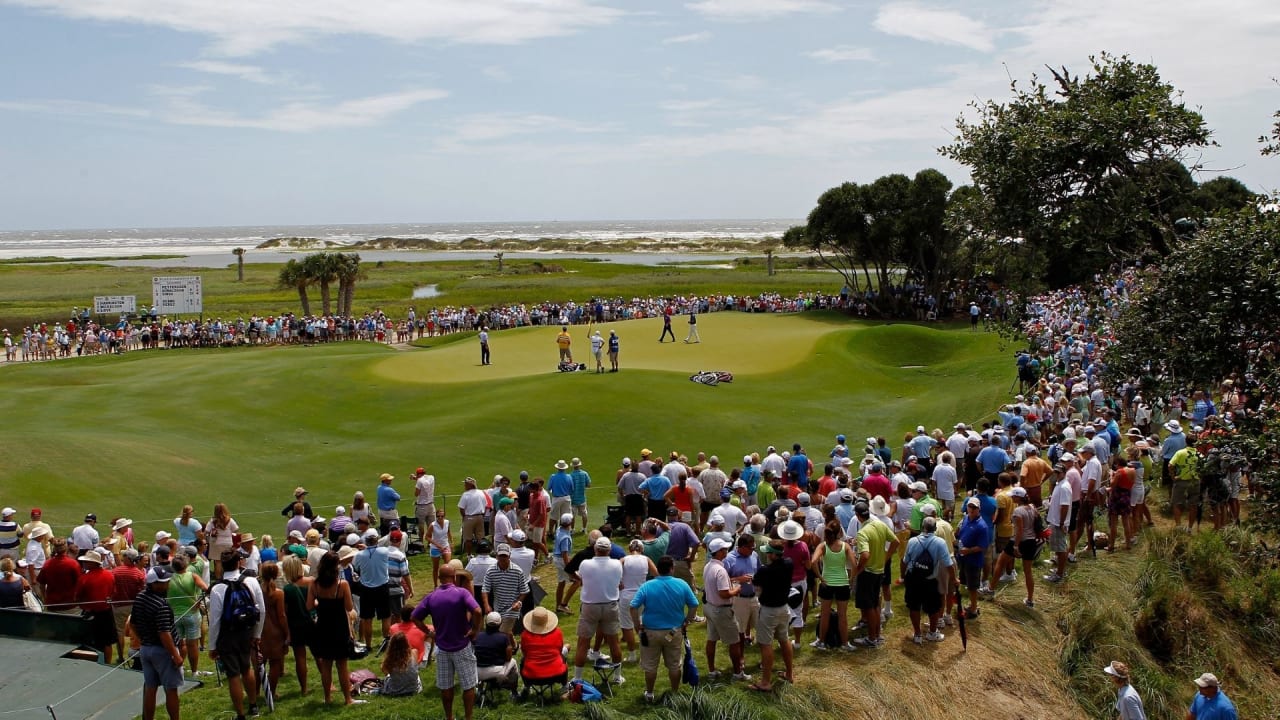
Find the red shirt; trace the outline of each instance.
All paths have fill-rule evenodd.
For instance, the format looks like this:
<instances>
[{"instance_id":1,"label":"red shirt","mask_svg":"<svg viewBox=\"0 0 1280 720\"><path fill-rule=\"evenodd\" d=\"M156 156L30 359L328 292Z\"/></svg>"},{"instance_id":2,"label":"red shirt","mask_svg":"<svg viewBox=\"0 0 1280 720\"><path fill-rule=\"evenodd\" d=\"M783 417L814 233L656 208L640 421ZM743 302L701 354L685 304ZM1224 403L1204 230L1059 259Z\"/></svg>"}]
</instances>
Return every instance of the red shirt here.
<instances>
[{"instance_id":1,"label":"red shirt","mask_svg":"<svg viewBox=\"0 0 1280 720\"><path fill-rule=\"evenodd\" d=\"M392 635L399 632L404 633L409 644L416 654L417 662L422 663L426 657L425 634L414 623L410 622L393 624L390 629Z\"/></svg>"},{"instance_id":2,"label":"red shirt","mask_svg":"<svg viewBox=\"0 0 1280 720\"><path fill-rule=\"evenodd\" d=\"M53 609L62 610L76 603L76 590L79 579L82 573L78 561L63 554L49 558L37 576L38 583L44 586L44 603Z\"/></svg>"},{"instance_id":3,"label":"red shirt","mask_svg":"<svg viewBox=\"0 0 1280 720\"><path fill-rule=\"evenodd\" d=\"M824 475L819 481L818 490L818 494L824 497L828 496L835 492L838 486L835 478L829 475Z\"/></svg>"},{"instance_id":4,"label":"red shirt","mask_svg":"<svg viewBox=\"0 0 1280 720\"><path fill-rule=\"evenodd\" d=\"M89 612L98 612L110 609L108 602L114 592L115 584L114 575L101 567L95 567L80 577L75 592L75 598L83 610Z\"/></svg>"},{"instance_id":5,"label":"red shirt","mask_svg":"<svg viewBox=\"0 0 1280 720\"><path fill-rule=\"evenodd\" d=\"M114 589L112 593L113 605L118 606L130 605L145 586L145 574L139 567L121 565L113 569Z\"/></svg>"},{"instance_id":6,"label":"red shirt","mask_svg":"<svg viewBox=\"0 0 1280 720\"><path fill-rule=\"evenodd\" d=\"M529 522L532 527L544 527L546 523L549 512L549 504L543 492L539 490L530 494L529 505Z\"/></svg>"},{"instance_id":7,"label":"red shirt","mask_svg":"<svg viewBox=\"0 0 1280 720\"><path fill-rule=\"evenodd\" d=\"M862 488L866 490L872 498L879 496L887 500L894 497L892 484L888 477L882 474L871 473L866 476L862 483Z\"/></svg>"},{"instance_id":8,"label":"red shirt","mask_svg":"<svg viewBox=\"0 0 1280 720\"><path fill-rule=\"evenodd\" d=\"M528 680L538 680L554 678L567 672L567 665L561 653L564 642L562 631L557 627L547 634L539 635L526 631L521 635L521 646L524 660L521 670L522 677Z\"/></svg>"}]
</instances>

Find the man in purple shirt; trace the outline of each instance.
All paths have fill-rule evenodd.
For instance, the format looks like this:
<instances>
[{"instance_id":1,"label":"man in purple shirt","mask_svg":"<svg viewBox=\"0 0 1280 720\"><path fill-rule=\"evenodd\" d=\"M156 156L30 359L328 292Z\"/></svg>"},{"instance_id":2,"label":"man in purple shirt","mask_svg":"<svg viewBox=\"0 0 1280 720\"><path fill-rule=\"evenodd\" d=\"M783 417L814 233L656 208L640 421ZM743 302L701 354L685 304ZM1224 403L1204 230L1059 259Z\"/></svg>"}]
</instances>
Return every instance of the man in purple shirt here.
<instances>
[{"instance_id":1,"label":"man in purple shirt","mask_svg":"<svg viewBox=\"0 0 1280 720\"><path fill-rule=\"evenodd\" d=\"M462 685L465 719L471 720L475 701L475 688L478 683L476 659L470 639L479 631L482 616L480 607L471 593L455 585L456 569L447 565L440 568L439 587L421 599L411 616L413 623L430 637L432 632L422 621L429 614L434 622L436 669L436 686L440 690L446 720L453 720L453 699L456 685Z\"/></svg>"},{"instance_id":2,"label":"man in purple shirt","mask_svg":"<svg viewBox=\"0 0 1280 720\"><path fill-rule=\"evenodd\" d=\"M689 525L678 520L678 510L673 506L668 509L669 541L666 554L672 557L674 562L673 576L685 581L693 591L697 592L694 582L691 568L701 543L700 539Z\"/></svg>"}]
</instances>

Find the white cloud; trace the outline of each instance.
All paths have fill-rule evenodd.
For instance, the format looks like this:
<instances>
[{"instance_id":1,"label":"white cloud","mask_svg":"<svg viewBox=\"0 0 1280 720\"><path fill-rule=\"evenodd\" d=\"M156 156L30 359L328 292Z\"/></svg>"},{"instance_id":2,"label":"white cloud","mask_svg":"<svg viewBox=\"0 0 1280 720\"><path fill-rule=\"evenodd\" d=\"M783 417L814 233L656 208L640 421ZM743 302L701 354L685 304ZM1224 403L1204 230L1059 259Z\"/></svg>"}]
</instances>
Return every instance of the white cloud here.
<instances>
[{"instance_id":1,"label":"white cloud","mask_svg":"<svg viewBox=\"0 0 1280 720\"><path fill-rule=\"evenodd\" d=\"M807 53L807 56L816 60L827 63L850 62L874 62L876 58L873 51L869 48L849 45L841 45L822 49Z\"/></svg>"},{"instance_id":2,"label":"white cloud","mask_svg":"<svg viewBox=\"0 0 1280 720\"><path fill-rule=\"evenodd\" d=\"M685 5L690 9L700 14L717 20L736 21L753 21L766 20L798 13L833 12L839 10L838 6L823 0L701 0Z\"/></svg>"},{"instance_id":3,"label":"white cloud","mask_svg":"<svg viewBox=\"0 0 1280 720\"><path fill-rule=\"evenodd\" d=\"M41 9L76 19L144 24L211 36L216 39L215 50L226 55L250 55L280 44L328 36L352 34L373 36L403 42L430 40L467 43L512 44L539 38L567 35L589 27L608 24L622 16L623 11L598 4L597 0L486 0L387 0L375 3L364 0L98 0L2 0L8 3Z\"/></svg>"},{"instance_id":4,"label":"white cloud","mask_svg":"<svg viewBox=\"0 0 1280 720\"><path fill-rule=\"evenodd\" d=\"M236 77L245 81L260 84L276 84L280 82L281 78L269 74L258 66L214 61L193 61L179 64L182 67L204 73Z\"/></svg>"},{"instance_id":5,"label":"white cloud","mask_svg":"<svg viewBox=\"0 0 1280 720\"><path fill-rule=\"evenodd\" d=\"M994 32L981 22L955 11L931 8L913 3L891 3L881 8L873 24L876 29L886 34L905 37L931 43L960 46L983 52L991 52L994 48Z\"/></svg>"},{"instance_id":6,"label":"white cloud","mask_svg":"<svg viewBox=\"0 0 1280 720\"><path fill-rule=\"evenodd\" d=\"M171 93L168 98L168 108L156 114L173 124L215 127L259 129L286 132L296 132L377 125L393 115L421 103L446 97L446 92L434 89L417 89L400 92L352 99L326 105L316 102L291 102L257 115L248 115L213 108L197 101L192 93Z\"/></svg>"},{"instance_id":7,"label":"white cloud","mask_svg":"<svg viewBox=\"0 0 1280 720\"><path fill-rule=\"evenodd\" d=\"M145 118L151 114L146 109L122 106L86 101L66 99L30 99L26 100L0 101L0 110L60 116L77 116L81 117L106 115L111 116Z\"/></svg>"},{"instance_id":8,"label":"white cloud","mask_svg":"<svg viewBox=\"0 0 1280 720\"><path fill-rule=\"evenodd\" d=\"M662 40L662 44L681 44L703 42L711 38L711 33L706 31L692 33L669 37Z\"/></svg>"},{"instance_id":9,"label":"white cloud","mask_svg":"<svg viewBox=\"0 0 1280 720\"><path fill-rule=\"evenodd\" d=\"M513 137L551 133L596 134L616 130L617 126L609 124L592 124L545 114L499 113L486 113L464 116L452 120L447 124L455 130L435 143L435 150L445 152L458 152L471 150L478 146L484 146Z\"/></svg>"}]
</instances>

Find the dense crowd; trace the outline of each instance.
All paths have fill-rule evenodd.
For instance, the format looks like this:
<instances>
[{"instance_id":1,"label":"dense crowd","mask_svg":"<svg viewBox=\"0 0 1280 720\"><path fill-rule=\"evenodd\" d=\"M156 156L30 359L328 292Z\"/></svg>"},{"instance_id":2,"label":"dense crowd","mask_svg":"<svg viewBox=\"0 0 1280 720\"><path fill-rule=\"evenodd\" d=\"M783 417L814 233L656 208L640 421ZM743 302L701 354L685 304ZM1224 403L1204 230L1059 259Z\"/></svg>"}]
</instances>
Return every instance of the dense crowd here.
<instances>
[{"instance_id":1,"label":"dense crowd","mask_svg":"<svg viewBox=\"0 0 1280 720\"><path fill-rule=\"evenodd\" d=\"M1023 390L978 428L963 423L856 442L837 434L830 450L742 448L741 462L722 463L717 455L639 452L593 478L578 459L560 460L543 475L525 471L447 486L420 467L411 476L411 492L383 473L371 501L358 492L326 518L317 514L300 486L274 529L286 540L254 535L220 503L204 521L188 506L170 523L135 537L131 519L115 518L100 530L93 513L70 531L54 532L36 508L21 526L12 507L0 519L0 605L88 615L94 643L108 658L136 650L147 688L177 688L183 666L198 676L203 648L227 675L237 718L254 714L265 684L275 693L289 653L303 694L309 692L309 653L316 662L325 701L356 702L346 661L373 646L378 619L385 696L421 692L420 670L431 662L447 718L458 691L468 718L477 694L578 695L625 682L624 665L638 662L650 702L662 667L673 691L683 682L688 627L705 625L700 676L772 690L776 663L784 681L794 681L796 652L880 652L895 616L912 644L956 642L949 625L983 619L982 600L1021 583L1023 604L1034 609L1039 559L1052 566L1043 582L1066 583L1076 561L1134 547L1153 520L1148 505L1157 488L1167 485L1176 523L1187 514L1187 529L1236 522L1249 468L1217 452L1221 438L1232 431L1232 414L1250 405L1248 383L1231 377L1220 386L1144 399L1138 379L1110 389L1101 385L1111 317L1125 301L1134 269L1037 299L1030 304L1025 327L1033 348L1018 358ZM1105 670L1116 682L1122 718L1144 717L1125 665L1115 662ZM1204 674L1194 709L1230 707L1214 675ZM430 561L432 588L415 603L408 559ZM587 493L612 495L606 518L591 518ZM700 312L736 306L738 299L690 299ZM577 615L576 645L567 645L558 624ZM749 673L751 647L760 655L756 674ZM266 678L255 675L256 655L262 655ZM893 587L904 590L895 612Z\"/></svg>"}]
</instances>

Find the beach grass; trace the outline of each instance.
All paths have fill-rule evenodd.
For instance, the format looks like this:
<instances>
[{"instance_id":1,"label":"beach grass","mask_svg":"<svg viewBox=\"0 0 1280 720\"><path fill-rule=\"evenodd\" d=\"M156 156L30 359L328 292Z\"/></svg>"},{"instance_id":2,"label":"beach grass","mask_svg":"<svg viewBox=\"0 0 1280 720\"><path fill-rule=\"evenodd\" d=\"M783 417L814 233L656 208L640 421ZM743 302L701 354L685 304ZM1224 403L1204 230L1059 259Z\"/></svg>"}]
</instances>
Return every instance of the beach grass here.
<instances>
[{"instance_id":1,"label":"beach grass","mask_svg":"<svg viewBox=\"0 0 1280 720\"><path fill-rule=\"evenodd\" d=\"M724 293L756 295L764 291L790 295L813 291L837 294L841 284L838 275L818 270L795 270L768 276L762 263L744 264L733 269L639 265L548 257L541 260L507 259L500 274L495 260L465 260L430 262L362 262L363 277L356 286L355 307L360 313L377 307L395 318L403 318L411 306L421 312L433 306L489 306L496 303L587 301L594 297L645 297L656 295ZM136 295L139 309L151 303L152 276L201 274L205 317L231 319L259 314L274 315L301 310L296 290L277 287L280 264L246 262L244 282L237 282L236 267L229 254L226 268L184 268L120 267L91 262L0 264L0 326L13 330L34 323L68 319L72 307L92 306L95 295ZM412 300L414 288L435 284L440 295L428 300ZM323 311L319 287L309 291L313 313Z\"/></svg>"}]
</instances>

